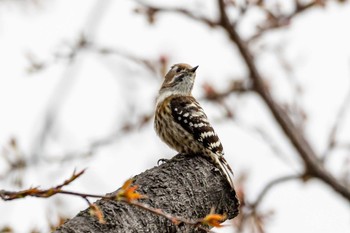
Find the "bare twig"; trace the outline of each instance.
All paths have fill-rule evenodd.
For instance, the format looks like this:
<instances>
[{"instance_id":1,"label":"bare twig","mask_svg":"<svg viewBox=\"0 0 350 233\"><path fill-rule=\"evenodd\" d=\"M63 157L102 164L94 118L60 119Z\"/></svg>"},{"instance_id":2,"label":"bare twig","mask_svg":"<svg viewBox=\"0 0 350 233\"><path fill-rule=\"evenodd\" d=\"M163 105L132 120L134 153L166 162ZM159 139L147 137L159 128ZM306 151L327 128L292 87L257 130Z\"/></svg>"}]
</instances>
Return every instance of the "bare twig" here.
<instances>
[{"instance_id":1,"label":"bare twig","mask_svg":"<svg viewBox=\"0 0 350 233\"><path fill-rule=\"evenodd\" d=\"M250 206L251 208L256 209L266 195L271 189L280 184L284 183L288 181L295 180L302 178L302 176L300 175L286 175L288 176L283 176L271 181L265 186L256 199Z\"/></svg>"},{"instance_id":2,"label":"bare twig","mask_svg":"<svg viewBox=\"0 0 350 233\"><path fill-rule=\"evenodd\" d=\"M301 99L301 97L303 93L301 85L298 82L293 71L293 69L291 65L284 56L283 51L285 47L284 42L282 46L282 44L278 45L275 49L275 53L277 57L277 61L278 61L285 72L285 75L293 92L293 99L290 104L285 105L291 114L291 117L296 126L302 131L304 130L304 125L307 117L305 112L300 105Z\"/></svg>"},{"instance_id":3,"label":"bare twig","mask_svg":"<svg viewBox=\"0 0 350 233\"><path fill-rule=\"evenodd\" d=\"M346 187L342 184L327 171L317 157L316 154L302 133L294 124L290 118L276 102L271 95L265 84L263 79L256 67L253 56L247 46L247 43L243 41L231 24L226 12L224 0L218 0L221 20L221 25L226 31L231 39L236 45L248 68L250 74L250 78L253 83L255 92L263 99L277 122L283 130L285 134L299 154L304 163L306 173L321 180L330 186L338 193L349 201L350 201L350 189Z\"/></svg>"},{"instance_id":4,"label":"bare twig","mask_svg":"<svg viewBox=\"0 0 350 233\"><path fill-rule=\"evenodd\" d=\"M152 23L154 22L154 15L158 13L163 12L179 13L187 16L193 19L201 22L205 22L208 26L213 27L218 26L218 22L213 21L203 16L199 16L195 15L190 11L186 9L180 8L165 8L153 6L151 6L139 0L135 0L143 8L138 8L135 10L137 13L141 13L145 14L148 18L149 22Z\"/></svg>"},{"instance_id":5,"label":"bare twig","mask_svg":"<svg viewBox=\"0 0 350 233\"><path fill-rule=\"evenodd\" d=\"M46 162L65 162L77 159L89 157L93 155L101 148L112 144L117 142L120 138L124 137L128 133L130 133L141 128L150 122L151 118L152 120L153 113L151 114L145 114L139 117L138 121L134 123L125 122L120 128L113 133L92 141L85 149L81 149L77 151L72 151L65 153L61 156L55 158L46 156L46 157L42 159Z\"/></svg>"},{"instance_id":6,"label":"bare twig","mask_svg":"<svg viewBox=\"0 0 350 233\"><path fill-rule=\"evenodd\" d=\"M289 140L297 151L304 164L305 173L321 180L330 186L334 190L350 202L350 189L338 181L332 174L327 171L311 146L297 126L293 122L290 117L274 99L266 85L264 80L257 68L252 53L248 47L248 43L242 39L231 22L226 12L226 4L224 0L218 0L219 12L220 18L218 22L212 23L211 20L209 24L207 19L203 19L186 10L178 9L169 9L153 7L142 3L144 7L151 9L155 9L155 14L162 11L171 12L176 12L203 23L209 26L214 26L223 28L227 33L230 39L237 47L249 71L249 77L252 82L254 91L261 97L271 112L276 121L280 126ZM312 5L303 5L298 7L298 12L301 12L311 8ZM319 3L316 0L313 4Z\"/></svg>"},{"instance_id":7,"label":"bare twig","mask_svg":"<svg viewBox=\"0 0 350 233\"><path fill-rule=\"evenodd\" d=\"M350 98L350 90L345 97L338 111L332 127L329 134L328 139L327 147L323 153L322 159L325 162L332 151L334 149L339 146L339 142L337 142L337 136L339 128L343 123L345 114L348 109L346 108L349 106Z\"/></svg>"},{"instance_id":8,"label":"bare twig","mask_svg":"<svg viewBox=\"0 0 350 233\"><path fill-rule=\"evenodd\" d=\"M319 1L317 0L312 1L308 3L302 3L298 0L296 0L295 3L295 9L292 13L288 14L280 14L278 15L274 14L269 10L265 8L261 8L266 12L267 17L266 21L263 22L263 24L258 26L257 28L257 32L247 40L247 44L253 42L257 39L259 38L267 32L272 30L275 29L281 28L289 25L290 21L296 16L302 13L318 4Z\"/></svg>"},{"instance_id":9,"label":"bare twig","mask_svg":"<svg viewBox=\"0 0 350 233\"><path fill-rule=\"evenodd\" d=\"M290 158L283 149L279 147L279 146L274 140L270 134L264 128L257 126L254 127L250 129L253 130L259 134L260 135L260 139L264 141L266 144L272 151L276 157L286 164L290 166L291 162L291 160Z\"/></svg>"},{"instance_id":10,"label":"bare twig","mask_svg":"<svg viewBox=\"0 0 350 233\"><path fill-rule=\"evenodd\" d=\"M157 66L154 61L153 63L151 60L135 56L129 52L123 51L120 49L109 47L99 47L98 45L92 44L91 44L88 49L95 52L99 53L103 55L116 55L131 61L135 63L143 66L152 73L157 74L158 72Z\"/></svg>"},{"instance_id":11,"label":"bare twig","mask_svg":"<svg viewBox=\"0 0 350 233\"><path fill-rule=\"evenodd\" d=\"M234 118L234 112L230 108L226 102L224 101L226 97L233 93L240 94L247 93L253 90L250 84L250 83L243 80L233 80L230 84L227 90L221 91L216 90L212 85L208 83L204 83L203 85L204 95L202 98L204 100L216 102L218 104L225 110L225 117L228 118Z\"/></svg>"},{"instance_id":12,"label":"bare twig","mask_svg":"<svg viewBox=\"0 0 350 233\"><path fill-rule=\"evenodd\" d=\"M233 80L229 85L228 89L221 92L215 90L213 86L209 84L205 84L203 87L205 94L204 99L214 101L219 101L225 98L231 94L234 93L242 93L249 92L253 90L251 83L250 83L245 80Z\"/></svg>"},{"instance_id":13,"label":"bare twig","mask_svg":"<svg viewBox=\"0 0 350 233\"><path fill-rule=\"evenodd\" d=\"M103 47L96 44L90 40L88 42L86 37L82 35L78 42L76 42L72 45L69 45L69 51L65 53L56 52L55 56L51 59L41 60L37 59L32 53L27 53L26 55L29 62L29 66L27 69L29 73L33 73L41 71L51 66L56 64L60 61L66 61L71 64L73 58L74 59L81 50L85 50L93 52L98 54L105 55L112 55L119 56L142 66L152 73L157 74L159 70L157 66L157 62L149 60L144 58L138 57L134 55L129 52L116 48L108 47L103 46Z\"/></svg>"},{"instance_id":14,"label":"bare twig","mask_svg":"<svg viewBox=\"0 0 350 233\"><path fill-rule=\"evenodd\" d=\"M62 73L62 77L59 84L57 86L49 101L48 107L42 121L42 124L39 131L33 141L34 148L32 149L31 156L31 160L35 163L39 161L45 147L47 140L51 134L53 128L56 122L56 119L67 94L72 86L76 72L80 69L81 59L76 59L79 58L80 52L88 43L88 39L93 40L96 31L102 21L104 14L112 0L107 0L105 1L96 1L86 19L86 23L84 29L75 46L76 46L74 51L71 55L70 63L66 68L66 70Z\"/></svg>"},{"instance_id":15,"label":"bare twig","mask_svg":"<svg viewBox=\"0 0 350 233\"><path fill-rule=\"evenodd\" d=\"M13 200L15 199L24 198L28 196L37 197L47 198L52 196L58 193L67 194L69 194L69 192L65 191L62 190L63 187L68 185L78 178L79 177L86 171L84 170L81 171L77 173L74 171L71 177L63 182L63 183L54 187L47 189L31 188L26 190L15 192L8 191L2 190L0 192L0 197L5 201Z\"/></svg>"}]
</instances>

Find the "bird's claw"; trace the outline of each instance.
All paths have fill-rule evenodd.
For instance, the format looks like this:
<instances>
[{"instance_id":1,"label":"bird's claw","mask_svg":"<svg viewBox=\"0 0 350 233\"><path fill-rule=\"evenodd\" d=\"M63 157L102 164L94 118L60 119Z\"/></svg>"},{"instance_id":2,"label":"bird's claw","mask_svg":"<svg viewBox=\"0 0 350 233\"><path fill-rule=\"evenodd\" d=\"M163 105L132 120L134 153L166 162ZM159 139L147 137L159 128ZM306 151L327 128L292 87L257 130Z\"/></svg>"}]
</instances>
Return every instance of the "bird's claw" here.
<instances>
[{"instance_id":1,"label":"bird's claw","mask_svg":"<svg viewBox=\"0 0 350 233\"><path fill-rule=\"evenodd\" d=\"M168 159L162 158L158 160L157 163L158 166L164 163L166 163L170 160Z\"/></svg>"}]
</instances>

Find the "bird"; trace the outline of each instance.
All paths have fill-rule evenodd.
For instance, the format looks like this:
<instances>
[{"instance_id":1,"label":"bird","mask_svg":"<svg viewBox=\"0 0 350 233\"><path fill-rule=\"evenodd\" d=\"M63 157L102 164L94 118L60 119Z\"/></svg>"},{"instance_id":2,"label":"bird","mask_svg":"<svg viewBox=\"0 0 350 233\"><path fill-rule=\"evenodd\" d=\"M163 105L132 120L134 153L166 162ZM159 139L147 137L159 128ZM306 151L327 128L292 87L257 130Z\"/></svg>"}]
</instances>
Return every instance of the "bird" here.
<instances>
[{"instance_id":1,"label":"bird","mask_svg":"<svg viewBox=\"0 0 350 233\"><path fill-rule=\"evenodd\" d=\"M222 173L230 185L234 191L233 172L231 168L224 157L224 153L222 144L218 136L211 125L203 109L196 99L192 95L192 91L198 66L193 67L185 63L173 64L167 73L161 86L157 97L154 121L154 127L157 134L169 147L182 154L198 154L203 155L209 159Z\"/></svg>"}]
</instances>

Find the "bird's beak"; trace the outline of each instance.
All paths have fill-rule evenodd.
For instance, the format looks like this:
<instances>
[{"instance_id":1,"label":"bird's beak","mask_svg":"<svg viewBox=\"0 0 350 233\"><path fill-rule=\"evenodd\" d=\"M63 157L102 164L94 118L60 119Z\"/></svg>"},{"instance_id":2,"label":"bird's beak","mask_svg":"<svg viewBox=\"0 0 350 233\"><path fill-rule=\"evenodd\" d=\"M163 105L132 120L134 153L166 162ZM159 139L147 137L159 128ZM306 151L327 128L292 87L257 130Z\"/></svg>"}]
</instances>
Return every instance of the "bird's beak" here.
<instances>
[{"instance_id":1,"label":"bird's beak","mask_svg":"<svg viewBox=\"0 0 350 233\"><path fill-rule=\"evenodd\" d=\"M191 69L189 70L194 73L197 69L199 66L196 66Z\"/></svg>"}]
</instances>

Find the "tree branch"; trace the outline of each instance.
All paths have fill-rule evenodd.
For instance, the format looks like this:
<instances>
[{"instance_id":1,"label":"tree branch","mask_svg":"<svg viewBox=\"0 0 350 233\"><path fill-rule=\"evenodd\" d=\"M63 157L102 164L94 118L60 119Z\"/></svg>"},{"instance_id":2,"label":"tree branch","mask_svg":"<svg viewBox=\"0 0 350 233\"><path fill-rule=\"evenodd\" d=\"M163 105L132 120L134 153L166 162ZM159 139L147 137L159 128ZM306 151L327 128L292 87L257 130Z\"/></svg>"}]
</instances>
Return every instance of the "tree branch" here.
<instances>
[{"instance_id":1,"label":"tree branch","mask_svg":"<svg viewBox=\"0 0 350 233\"><path fill-rule=\"evenodd\" d=\"M326 149L324 153L323 152L322 160L325 162L330 154L335 148L339 146L339 143L337 139L339 128L344 124L344 120L346 113L348 109L347 108L349 104L350 98L350 92L349 90L341 105L338 111L332 127L329 134L328 139L328 144Z\"/></svg>"},{"instance_id":2,"label":"tree branch","mask_svg":"<svg viewBox=\"0 0 350 233\"><path fill-rule=\"evenodd\" d=\"M249 78L251 81L253 86L253 90L260 96L268 107L276 121L283 131L298 153L304 164L305 170L305 174L319 179L331 187L335 191L349 201L350 201L350 189L338 181L329 171L325 169L324 165L298 127L293 122L290 117L276 101L275 101L267 87L261 74L257 69L253 56L248 47L247 41L242 40L242 39L235 29L235 25L231 23L226 11L225 0L218 0L219 16L220 17L218 21L212 21L202 17L197 16L188 10L175 8L173 9L150 6L144 3L139 3L148 9L152 9L152 11L146 14L153 14L165 11L178 13L195 20L203 23L211 27L221 27L226 31L230 39L237 47L247 67L249 74ZM310 4L302 5L297 6L296 12L299 13L311 9L314 3Z\"/></svg>"},{"instance_id":3,"label":"tree branch","mask_svg":"<svg viewBox=\"0 0 350 233\"><path fill-rule=\"evenodd\" d=\"M286 175L288 176L283 176L278 178L271 181L265 186L256 199L256 201L255 201L250 205L252 209L256 209L258 205L262 202L263 199L270 190L277 185L278 185L285 182L302 178L302 176L298 175Z\"/></svg>"},{"instance_id":4,"label":"tree branch","mask_svg":"<svg viewBox=\"0 0 350 233\"><path fill-rule=\"evenodd\" d=\"M306 173L321 180L327 184L350 202L350 190L342 184L327 171L317 157L314 151L302 133L294 124L290 118L276 102L271 95L270 91L267 88L262 77L256 67L253 56L245 43L238 34L230 22L226 12L224 0L218 0L221 20L220 21L221 26L226 30L232 42L236 44L240 53L246 64L249 71L249 76L253 83L256 92L264 101L270 110L276 121L281 127L285 134L299 154L304 163Z\"/></svg>"},{"instance_id":5,"label":"tree branch","mask_svg":"<svg viewBox=\"0 0 350 233\"><path fill-rule=\"evenodd\" d=\"M238 207L239 203L235 191L231 191L227 182L214 165L201 156L193 156L177 155L166 163L146 171L134 177L134 184L138 186L138 192L148 197L138 201L144 206L149 206L153 210L159 209L165 213L169 213L174 216L180 216L184 219L200 219L210 214L213 207L216 213L221 214L226 214L228 219L234 218L238 213ZM99 223L98 219L91 215L89 209L84 210L56 230L55 233L78 232L131 232L137 230L140 232L159 232L159 228L164 232L200 232L204 231L188 224L176 224L163 216L152 213L146 209L142 209L138 206L112 200L108 199L102 199L93 204L102 212L105 224ZM106 196L116 195L117 191Z\"/></svg>"},{"instance_id":6,"label":"tree branch","mask_svg":"<svg viewBox=\"0 0 350 233\"><path fill-rule=\"evenodd\" d=\"M190 11L186 9L180 8L168 8L151 6L139 0L135 1L139 4L144 8L137 8L135 11L138 13L143 13L148 17L148 21L151 23L155 22L154 21L154 15L160 12L173 12L185 15L197 21L204 22L209 26L212 27L218 26L218 23L203 16L198 16L194 14Z\"/></svg>"}]
</instances>

